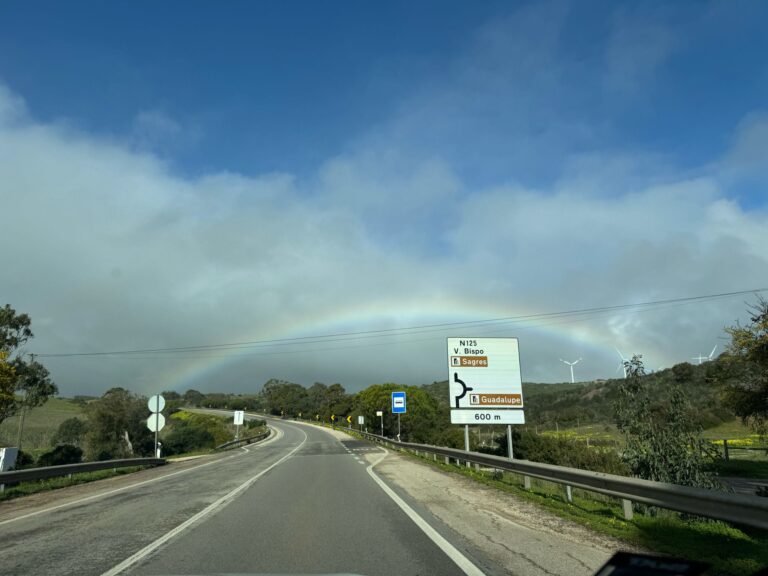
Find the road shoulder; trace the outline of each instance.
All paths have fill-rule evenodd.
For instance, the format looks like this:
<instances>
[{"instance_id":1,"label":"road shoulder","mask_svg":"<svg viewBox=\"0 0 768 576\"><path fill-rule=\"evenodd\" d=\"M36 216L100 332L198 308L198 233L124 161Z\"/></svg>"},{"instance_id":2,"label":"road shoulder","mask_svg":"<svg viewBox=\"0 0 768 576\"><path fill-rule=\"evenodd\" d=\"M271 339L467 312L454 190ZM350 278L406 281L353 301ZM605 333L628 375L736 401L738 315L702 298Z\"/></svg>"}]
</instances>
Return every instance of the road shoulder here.
<instances>
[{"instance_id":1,"label":"road shoulder","mask_svg":"<svg viewBox=\"0 0 768 576\"><path fill-rule=\"evenodd\" d=\"M375 472L391 486L422 506L433 516L467 541L470 548L476 547L496 565L509 573L522 576L557 575L591 575L617 550L631 548L620 541L594 532L582 526L559 517L512 495L475 482L467 478L442 471L429 465L390 451L388 456L375 467ZM371 463L376 461L381 455L372 454L366 457Z\"/></svg>"}]
</instances>

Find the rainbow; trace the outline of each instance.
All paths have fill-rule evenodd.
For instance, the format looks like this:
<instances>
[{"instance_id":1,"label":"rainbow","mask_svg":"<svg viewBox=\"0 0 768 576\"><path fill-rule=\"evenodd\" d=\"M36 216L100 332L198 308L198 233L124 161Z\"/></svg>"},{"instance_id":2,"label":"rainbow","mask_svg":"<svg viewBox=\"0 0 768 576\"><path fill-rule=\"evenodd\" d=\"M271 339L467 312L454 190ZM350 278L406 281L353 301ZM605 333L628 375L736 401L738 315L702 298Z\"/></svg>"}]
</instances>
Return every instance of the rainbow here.
<instances>
[{"instance_id":1,"label":"rainbow","mask_svg":"<svg viewBox=\"0 0 768 576\"><path fill-rule=\"evenodd\" d=\"M286 323L265 333L264 329L234 336L232 341L247 342L269 339L299 338L359 331L386 329L453 322L472 322L492 319L532 315L539 311L457 299L441 298L418 303L407 303L384 300L351 306L341 310L318 312L314 314L303 314L294 321ZM605 325L590 327L586 321L560 320L534 320L466 327L447 327L426 332L366 339L361 343L357 341L316 344L312 347L329 348L381 345L406 341L438 340L468 332L475 336L517 336L519 332L533 330L541 335L566 340L583 351L598 350L602 355L613 348L613 334L606 330ZM176 358L173 364L157 381L165 390L183 391L201 386L210 376L257 354L276 353L300 353L299 345L265 346L215 352Z\"/></svg>"}]
</instances>

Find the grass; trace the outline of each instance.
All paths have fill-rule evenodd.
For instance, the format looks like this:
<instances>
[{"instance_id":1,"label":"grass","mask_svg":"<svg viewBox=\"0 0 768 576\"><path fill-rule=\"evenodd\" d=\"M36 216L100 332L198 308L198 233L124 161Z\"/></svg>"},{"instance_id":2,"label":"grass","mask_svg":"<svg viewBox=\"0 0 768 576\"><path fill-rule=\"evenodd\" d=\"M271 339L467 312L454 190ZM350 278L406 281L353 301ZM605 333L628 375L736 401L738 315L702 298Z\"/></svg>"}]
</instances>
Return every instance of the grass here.
<instances>
[{"instance_id":1,"label":"grass","mask_svg":"<svg viewBox=\"0 0 768 576\"><path fill-rule=\"evenodd\" d=\"M95 481L117 476L133 473L145 468L143 467L128 467L126 468L111 469L73 474L71 478L66 476L31 482L23 482L11 487L7 487L4 491L0 492L0 501L4 501L37 493Z\"/></svg>"},{"instance_id":2,"label":"grass","mask_svg":"<svg viewBox=\"0 0 768 576\"><path fill-rule=\"evenodd\" d=\"M713 565L710 573L726 576L748 576L768 564L768 532L755 529L737 527L724 522L686 516L670 511L637 506L633 520L625 520L618 499L574 488L572 504L566 501L563 486L532 478L530 491L523 488L522 476L506 472L499 476L487 471L453 465L404 452L406 456L414 458L445 471L461 475L509 493L542 507L559 516L573 521L597 532L614 537L629 544L664 554L703 561Z\"/></svg>"},{"instance_id":3,"label":"grass","mask_svg":"<svg viewBox=\"0 0 768 576\"><path fill-rule=\"evenodd\" d=\"M51 441L59 426L64 420L74 417L84 417L82 405L76 403L71 400L62 398L51 398L44 404L27 412L25 417L22 441L22 446L25 451L35 451L48 450L51 446ZM0 425L0 446L17 446L19 416L17 415L4 420Z\"/></svg>"},{"instance_id":4,"label":"grass","mask_svg":"<svg viewBox=\"0 0 768 576\"><path fill-rule=\"evenodd\" d=\"M721 476L726 476L768 480L768 460L750 460L732 459L728 461L718 460L708 468Z\"/></svg>"}]
</instances>

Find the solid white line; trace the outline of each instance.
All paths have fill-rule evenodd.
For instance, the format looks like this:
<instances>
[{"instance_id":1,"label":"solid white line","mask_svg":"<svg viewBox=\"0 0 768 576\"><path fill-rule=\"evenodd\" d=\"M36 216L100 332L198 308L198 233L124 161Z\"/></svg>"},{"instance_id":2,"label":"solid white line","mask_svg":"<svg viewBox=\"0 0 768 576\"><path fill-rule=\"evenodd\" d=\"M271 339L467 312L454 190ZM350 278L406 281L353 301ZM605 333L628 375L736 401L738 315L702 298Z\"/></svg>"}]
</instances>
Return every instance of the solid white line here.
<instances>
[{"instance_id":1,"label":"solid white line","mask_svg":"<svg viewBox=\"0 0 768 576\"><path fill-rule=\"evenodd\" d=\"M208 506L142 549L111 569L103 573L102 576L115 576L137 563L189 527L228 503L253 484L262 476L289 458L305 444L308 438L307 434L301 430L305 437L303 441L286 455L265 469Z\"/></svg>"},{"instance_id":2,"label":"solid white line","mask_svg":"<svg viewBox=\"0 0 768 576\"><path fill-rule=\"evenodd\" d=\"M484 573L465 556L442 536L427 522L403 500L379 477L373 472L373 468L387 457L386 452L382 457L367 467L367 472L382 489L405 513L425 534L429 538L468 576L485 576Z\"/></svg>"},{"instance_id":3,"label":"solid white line","mask_svg":"<svg viewBox=\"0 0 768 576\"><path fill-rule=\"evenodd\" d=\"M125 486L54 506L5 520L0 521L0 526L8 524L32 517L40 515L87 502L157 482L179 475L191 472L210 465L224 462L230 459L242 456L244 452L240 452L230 456L208 462L189 468L147 480ZM282 437L283 433L279 429L275 429L276 434L264 442L250 446L250 449L243 447L240 448L247 454L250 450L262 447Z\"/></svg>"}]
</instances>

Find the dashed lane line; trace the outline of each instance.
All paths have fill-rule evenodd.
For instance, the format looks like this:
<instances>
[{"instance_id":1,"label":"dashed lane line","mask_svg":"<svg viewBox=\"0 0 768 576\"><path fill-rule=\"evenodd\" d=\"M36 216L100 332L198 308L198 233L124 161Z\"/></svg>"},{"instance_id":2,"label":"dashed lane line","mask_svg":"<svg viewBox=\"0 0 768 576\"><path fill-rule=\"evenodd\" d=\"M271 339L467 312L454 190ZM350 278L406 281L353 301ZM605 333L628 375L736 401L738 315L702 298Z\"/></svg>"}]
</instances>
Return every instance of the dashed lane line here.
<instances>
[{"instance_id":1,"label":"dashed lane line","mask_svg":"<svg viewBox=\"0 0 768 576\"><path fill-rule=\"evenodd\" d=\"M111 569L105 572L100 576L116 576L137 563L191 526L230 502L252 485L265 474L288 459L304 446L308 438L307 433L301 430L304 435L304 440L286 455L263 470L179 525L168 532Z\"/></svg>"}]
</instances>

